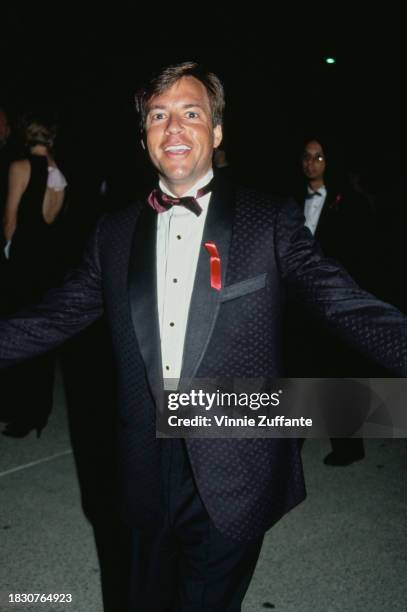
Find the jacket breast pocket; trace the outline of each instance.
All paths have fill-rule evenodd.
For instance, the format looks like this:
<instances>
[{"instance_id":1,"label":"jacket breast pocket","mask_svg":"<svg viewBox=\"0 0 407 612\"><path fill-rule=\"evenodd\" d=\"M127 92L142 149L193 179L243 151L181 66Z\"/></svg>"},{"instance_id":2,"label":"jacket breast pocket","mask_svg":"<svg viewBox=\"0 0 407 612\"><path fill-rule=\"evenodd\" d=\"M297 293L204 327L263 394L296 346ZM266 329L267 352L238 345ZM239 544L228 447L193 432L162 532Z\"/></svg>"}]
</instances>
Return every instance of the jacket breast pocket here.
<instances>
[{"instance_id":1,"label":"jacket breast pocket","mask_svg":"<svg viewBox=\"0 0 407 612\"><path fill-rule=\"evenodd\" d=\"M263 272L263 274L253 277L244 280L225 287L221 290L220 301L223 302L237 298L254 292L264 288L266 284L266 278L267 274Z\"/></svg>"}]
</instances>

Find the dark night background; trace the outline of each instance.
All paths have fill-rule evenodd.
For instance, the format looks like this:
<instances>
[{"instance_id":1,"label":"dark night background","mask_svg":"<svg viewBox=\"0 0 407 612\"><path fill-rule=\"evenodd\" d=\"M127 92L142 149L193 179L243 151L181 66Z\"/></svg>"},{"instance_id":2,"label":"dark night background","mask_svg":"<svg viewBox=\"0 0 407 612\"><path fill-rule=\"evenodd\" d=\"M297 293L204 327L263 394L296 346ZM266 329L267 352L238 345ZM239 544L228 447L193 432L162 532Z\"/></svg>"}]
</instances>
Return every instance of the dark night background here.
<instances>
[{"instance_id":1,"label":"dark night background","mask_svg":"<svg viewBox=\"0 0 407 612\"><path fill-rule=\"evenodd\" d=\"M144 17L135 5L119 4L109 10L84 4L78 9L46 3L23 8L7 8L0 45L2 61L0 102L15 119L22 111L39 108L58 117L59 133L56 154L69 183L69 209L73 225L85 235L101 210L100 198L95 197L103 180L107 179L112 196L105 208L121 208L150 188L155 177L140 146L134 103L134 92L150 73L162 65L192 59L202 62L221 76L225 85L227 102L224 144L230 164L239 181L275 193L292 193L299 168L299 146L305 132L324 130L343 147L347 168L361 171L368 192L385 196L378 199L393 208L399 208L405 198L405 121L406 95L404 91L405 57L401 16L391 12L344 10L335 4L278 10L270 4L269 17L258 7L237 8L171 7L166 11L158 7L143 6L148 15ZM179 47L179 42L189 43L214 45ZM334 66L324 63L328 55L336 59Z\"/></svg>"},{"instance_id":2,"label":"dark night background","mask_svg":"<svg viewBox=\"0 0 407 612\"><path fill-rule=\"evenodd\" d=\"M8 8L3 24L0 49L2 58L0 103L15 113L37 104L57 109L60 127L59 150L66 169L83 164L91 171L109 172L118 175L130 193L137 188L138 176L145 178L133 105L133 93L149 72L163 64L190 59L202 61L220 75L225 83L227 98L225 146L230 159L243 181L267 186L271 190L286 190L296 159L296 148L303 133L321 125L342 139L348 164L369 166L375 190L388 180L386 176L400 171L404 150L406 96L404 92L405 54L401 16L391 12L345 10L334 4L314 5L299 10L292 5L282 13L269 4L269 17L258 7L205 10L201 7L175 8L167 15L161 8L144 6L145 18L134 5L120 4L109 10L84 4L77 10L54 4L32 4L24 9ZM172 47L171 43L188 42L213 43L213 47ZM336 65L326 65L323 59L334 55ZM145 47L144 43L158 42L169 46Z\"/></svg>"}]
</instances>

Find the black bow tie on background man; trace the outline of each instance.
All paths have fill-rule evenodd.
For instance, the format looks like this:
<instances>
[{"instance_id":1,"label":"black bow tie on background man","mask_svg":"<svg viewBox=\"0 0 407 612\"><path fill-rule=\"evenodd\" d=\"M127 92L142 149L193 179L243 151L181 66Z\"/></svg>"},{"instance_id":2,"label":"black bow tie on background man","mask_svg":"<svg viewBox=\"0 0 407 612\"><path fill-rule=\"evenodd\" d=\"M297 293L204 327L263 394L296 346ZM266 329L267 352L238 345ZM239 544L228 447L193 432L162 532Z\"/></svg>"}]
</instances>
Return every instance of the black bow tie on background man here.
<instances>
[{"instance_id":1,"label":"black bow tie on background man","mask_svg":"<svg viewBox=\"0 0 407 612\"><path fill-rule=\"evenodd\" d=\"M211 191L213 186L213 178L208 184L197 191L196 197L187 196L176 198L164 193L159 187L153 190L148 197L148 202L151 207L159 213L164 212L173 206L182 206L189 210L198 216L202 213L202 209L197 200Z\"/></svg>"},{"instance_id":2,"label":"black bow tie on background man","mask_svg":"<svg viewBox=\"0 0 407 612\"><path fill-rule=\"evenodd\" d=\"M313 192L308 192L305 199L313 199L311 198L315 197L323 195L319 192L317 191L311 191Z\"/></svg>"}]
</instances>

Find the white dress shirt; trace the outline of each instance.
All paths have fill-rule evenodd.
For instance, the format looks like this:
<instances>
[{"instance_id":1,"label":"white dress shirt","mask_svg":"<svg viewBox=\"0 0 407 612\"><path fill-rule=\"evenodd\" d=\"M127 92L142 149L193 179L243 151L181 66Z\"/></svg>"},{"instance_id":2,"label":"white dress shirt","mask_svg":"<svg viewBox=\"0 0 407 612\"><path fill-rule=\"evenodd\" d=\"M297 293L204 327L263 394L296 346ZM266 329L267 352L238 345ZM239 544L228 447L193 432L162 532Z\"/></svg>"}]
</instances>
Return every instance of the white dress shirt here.
<instances>
[{"instance_id":1,"label":"white dress shirt","mask_svg":"<svg viewBox=\"0 0 407 612\"><path fill-rule=\"evenodd\" d=\"M327 193L326 188L322 186L315 191L308 187L308 197L305 201L304 212L305 220L305 226L309 228L313 234L315 234L319 220L326 197Z\"/></svg>"},{"instance_id":2,"label":"white dress shirt","mask_svg":"<svg viewBox=\"0 0 407 612\"><path fill-rule=\"evenodd\" d=\"M204 226L211 194L209 193L198 199L203 212L198 216L181 206L173 206L168 211L158 214L156 254L157 266L157 292L163 375L164 379L178 379L181 373L184 344L190 304L201 245ZM195 196L198 190L208 184L214 175L212 169L182 196ZM175 197L164 184L160 180L160 188L169 195Z\"/></svg>"}]
</instances>

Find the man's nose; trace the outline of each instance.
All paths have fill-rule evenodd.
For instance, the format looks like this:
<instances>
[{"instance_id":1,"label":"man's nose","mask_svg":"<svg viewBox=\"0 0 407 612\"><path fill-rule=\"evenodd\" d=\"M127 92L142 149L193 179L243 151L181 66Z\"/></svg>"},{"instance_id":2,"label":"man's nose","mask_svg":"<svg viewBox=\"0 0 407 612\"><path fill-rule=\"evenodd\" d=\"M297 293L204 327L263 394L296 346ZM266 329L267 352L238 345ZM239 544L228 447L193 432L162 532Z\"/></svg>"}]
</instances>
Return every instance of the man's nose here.
<instances>
[{"instance_id":1,"label":"man's nose","mask_svg":"<svg viewBox=\"0 0 407 612\"><path fill-rule=\"evenodd\" d=\"M178 133L178 132L182 131L183 127L183 125L180 119L177 115L174 114L169 116L166 128L166 132L170 134Z\"/></svg>"}]
</instances>

